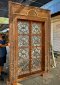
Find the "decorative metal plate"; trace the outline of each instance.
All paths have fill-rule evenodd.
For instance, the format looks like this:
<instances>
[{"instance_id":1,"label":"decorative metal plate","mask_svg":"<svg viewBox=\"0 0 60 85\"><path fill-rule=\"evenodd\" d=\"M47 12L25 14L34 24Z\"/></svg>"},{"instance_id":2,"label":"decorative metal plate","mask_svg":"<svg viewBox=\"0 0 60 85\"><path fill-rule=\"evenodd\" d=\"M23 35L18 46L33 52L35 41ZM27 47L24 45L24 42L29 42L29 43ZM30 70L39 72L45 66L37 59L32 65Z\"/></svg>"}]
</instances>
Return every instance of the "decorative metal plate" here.
<instances>
[{"instance_id":1,"label":"decorative metal plate","mask_svg":"<svg viewBox=\"0 0 60 85\"><path fill-rule=\"evenodd\" d=\"M28 72L29 72L29 49L27 48L21 48L20 50L19 48L19 52L18 63L19 71L19 75L24 74Z\"/></svg>"},{"instance_id":2,"label":"decorative metal plate","mask_svg":"<svg viewBox=\"0 0 60 85\"><path fill-rule=\"evenodd\" d=\"M39 47L34 47L32 50L32 71L36 71L41 69L40 64L41 66L41 48Z\"/></svg>"},{"instance_id":3,"label":"decorative metal plate","mask_svg":"<svg viewBox=\"0 0 60 85\"><path fill-rule=\"evenodd\" d=\"M32 72L35 71L41 70L41 65L40 58L35 58L33 59L32 60L32 65L30 66L32 66L31 70Z\"/></svg>"},{"instance_id":4,"label":"decorative metal plate","mask_svg":"<svg viewBox=\"0 0 60 85\"><path fill-rule=\"evenodd\" d=\"M21 34L28 34L29 32L29 23L25 21L21 21L23 22L19 21L18 24L18 33Z\"/></svg>"},{"instance_id":5,"label":"decorative metal plate","mask_svg":"<svg viewBox=\"0 0 60 85\"><path fill-rule=\"evenodd\" d=\"M40 46L41 42L40 41L40 36L32 36L32 46Z\"/></svg>"},{"instance_id":6,"label":"decorative metal plate","mask_svg":"<svg viewBox=\"0 0 60 85\"><path fill-rule=\"evenodd\" d=\"M40 34L41 32L41 24L39 23L33 23L32 26L32 34Z\"/></svg>"},{"instance_id":7,"label":"decorative metal plate","mask_svg":"<svg viewBox=\"0 0 60 85\"><path fill-rule=\"evenodd\" d=\"M18 35L18 45L19 47L24 46L28 46L29 44L29 36L25 35L25 36L20 35L19 37Z\"/></svg>"},{"instance_id":8,"label":"decorative metal plate","mask_svg":"<svg viewBox=\"0 0 60 85\"><path fill-rule=\"evenodd\" d=\"M29 48L20 48L19 51L19 56L20 60L22 58L26 59L29 58Z\"/></svg>"},{"instance_id":9,"label":"decorative metal plate","mask_svg":"<svg viewBox=\"0 0 60 85\"><path fill-rule=\"evenodd\" d=\"M41 55L41 48L39 47L34 47L32 50L32 58L39 58Z\"/></svg>"}]
</instances>

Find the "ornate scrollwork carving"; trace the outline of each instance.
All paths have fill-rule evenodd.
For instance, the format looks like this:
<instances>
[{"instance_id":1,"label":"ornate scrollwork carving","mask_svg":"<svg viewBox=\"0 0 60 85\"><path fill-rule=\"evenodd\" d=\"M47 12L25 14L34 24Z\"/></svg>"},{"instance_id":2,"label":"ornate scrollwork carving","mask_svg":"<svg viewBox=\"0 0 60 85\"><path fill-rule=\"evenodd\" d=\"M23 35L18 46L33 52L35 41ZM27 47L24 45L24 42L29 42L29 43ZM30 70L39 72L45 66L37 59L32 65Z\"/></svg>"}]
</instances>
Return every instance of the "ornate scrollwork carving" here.
<instances>
[{"instance_id":1,"label":"ornate scrollwork carving","mask_svg":"<svg viewBox=\"0 0 60 85\"><path fill-rule=\"evenodd\" d=\"M28 12L28 16L37 16L37 14L36 10L32 9L31 8Z\"/></svg>"}]
</instances>

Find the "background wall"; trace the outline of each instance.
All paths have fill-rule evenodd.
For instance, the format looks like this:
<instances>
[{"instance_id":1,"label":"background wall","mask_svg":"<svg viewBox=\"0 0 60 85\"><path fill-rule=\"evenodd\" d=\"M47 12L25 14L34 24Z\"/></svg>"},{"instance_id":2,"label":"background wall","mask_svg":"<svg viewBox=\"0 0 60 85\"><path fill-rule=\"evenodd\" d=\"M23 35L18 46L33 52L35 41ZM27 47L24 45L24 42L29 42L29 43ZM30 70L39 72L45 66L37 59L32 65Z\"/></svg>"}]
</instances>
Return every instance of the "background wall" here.
<instances>
[{"instance_id":1,"label":"background wall","mask_svg":"<svg viewBox=\"0 0 60 85\"><path fill-rule=\"evenodd\" d=\"M51 40L53 47L54 51L59 51L60 53L60 15L52 18L51 19Z\"/></svg>"}]
</instances>

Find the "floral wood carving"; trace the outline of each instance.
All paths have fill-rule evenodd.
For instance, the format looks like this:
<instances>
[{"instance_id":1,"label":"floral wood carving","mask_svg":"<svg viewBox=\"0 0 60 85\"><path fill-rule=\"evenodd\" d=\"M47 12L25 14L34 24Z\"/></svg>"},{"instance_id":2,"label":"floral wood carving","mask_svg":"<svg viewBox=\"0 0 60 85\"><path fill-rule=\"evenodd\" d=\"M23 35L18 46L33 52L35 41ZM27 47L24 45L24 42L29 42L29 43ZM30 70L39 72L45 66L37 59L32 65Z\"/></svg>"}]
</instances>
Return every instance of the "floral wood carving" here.
<instances>
[{"instance_id":1,"label":"floral wood carving","mask_svg":"<svg viewBox=\"0 0 60 85\"><path fill-rule=\"evenodd\" d=\"M30 11L29 9L28 16L37 16L37 14L35 10L31 9Z\"/></svg>"}]
</instances>

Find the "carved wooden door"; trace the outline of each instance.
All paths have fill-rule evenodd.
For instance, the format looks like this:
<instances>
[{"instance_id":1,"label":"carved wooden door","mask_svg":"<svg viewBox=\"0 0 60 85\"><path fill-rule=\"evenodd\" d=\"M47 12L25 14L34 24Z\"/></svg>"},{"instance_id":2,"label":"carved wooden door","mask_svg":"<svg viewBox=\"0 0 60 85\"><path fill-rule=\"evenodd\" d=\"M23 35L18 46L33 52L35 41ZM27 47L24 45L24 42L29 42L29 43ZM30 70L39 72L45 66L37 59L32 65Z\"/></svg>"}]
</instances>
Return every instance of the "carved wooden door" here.
<instances>
[{"instance_id":1,"label":"carved wooden door","mask_svg":"<svg viewBox=\"0 0 60 85\"><path fill-rule=\"evenodd\" d=\"M23 75L28 73L29 74L34 73L39 71L40 73L41 69L41 61L42 57L41 59L42 55L42 23L40 22L29 21L19 20L18 23L18 27L17 25L18 29L17 27L18 33L18 37L17 35L18 39L18 68L19 66L18 70L19 68L18 72L19 70L19 75Z\"/></svg>"},{"instance_id":2,"label":"carved wooden door","mask_svg":"<svg viewBox=\"0 0 60 85\"><path fill-rule=\"evenodd\" d=\"M50 55L49 51L50 47L50 11L41 9L36 7L27 6L17 3L15 3L11 1L9 3L9 29L10 27L9 36L9 40L11 45L10 48L10 67L9 71L10 69L9 73L10 71L9 79L9 83L12 83L17 82L18 78L25 77L29 75L35 74L39 73L39 75L42 71L42 74L44 70L45 71L47 72L49 70L50 66ZM12 84L7 84L10 85Z\"/></svg>"}]
</instances>

